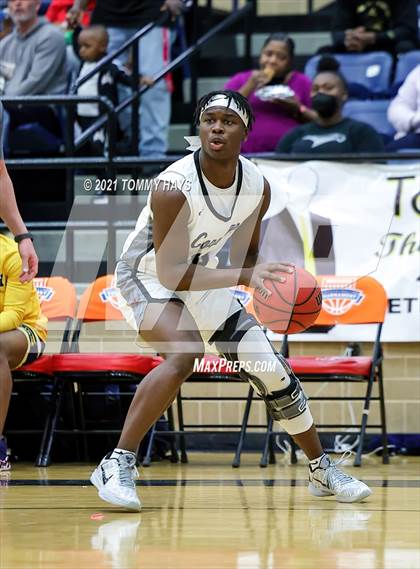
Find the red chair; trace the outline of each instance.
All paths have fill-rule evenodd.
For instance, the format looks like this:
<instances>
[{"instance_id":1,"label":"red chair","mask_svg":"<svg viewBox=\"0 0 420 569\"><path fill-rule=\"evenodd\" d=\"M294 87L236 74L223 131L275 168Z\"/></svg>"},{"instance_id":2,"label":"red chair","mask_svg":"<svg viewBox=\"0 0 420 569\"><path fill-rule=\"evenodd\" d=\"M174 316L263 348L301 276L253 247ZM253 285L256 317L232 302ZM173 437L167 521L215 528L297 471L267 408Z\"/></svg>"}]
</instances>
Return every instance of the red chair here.
<instances>
[{"instance_id":1,"label":"red chair","mask_svg":"<svg viewBox=\"0 0 420 569\"><path fill-rule=\"evenodd\" d=\"M52 364L53 358L51 352L54 348L51 344L51 338L53 332L57 332L57 348L62 353L68 351L70 334L77 303L76 292L72 284L65 277L57 277L35 278L34 282L38 295L42 312L48 319L48 332L49 336L47 340L46 353L32 363L22 366L12 372L14 382L35 382L44 383L54 381L54 376ZM48 433L51 428L51 422L56 415L55 407L58 403L56 382L51 393L51 408L46 419L40 448L36 463L37 467L42 465L48 438ZM11 434L18 433L23 434L27 431L7 431ZM35 433L31 429L29 433Z\"/></svg>"},{"instance_id":2,"label":"red chair","mask_svg":"<svg viewBox=\"0 0 420 569\"><path fill-rule=\"evenodd\" d=\"M389 463L383 376L383 352L380 339L387 308L387 297L384 289L380 283L372 277L355 277L317 276L323 295L322 309L316 322L313 331L318 327L325 329L337 325L374 325L377 331L372 335L373 347L371 354L367 356L320 355L316 356L294 356L289 354L290 344L285 336L282 350L293 370L303 383L323 382L366 383L366 392L364 397L349 396L335 397L330 396L322 397L318 396L310 397L311 401L325 401L360 400L364 402L363 409L360 420L360 435L354 465L361 466L363 445L367 428L376 428L381 430L383 451L382 460L385 465ZM368 419L371 401L379 401L380 424L368 424ZM267 429L264 453L261 462L261 466L267 466L268 441L273 434L273 422L271 419ZM355 425L343 424L323 424L324 428L354 428ZM378 396L371 396L375 382L378 386Z\"/></svg>"},{"instance_id":3,"label":"red chair","mask_svg":"<svg viewBox=\"0 0 420 569\"><path fill-rule=\"evenodd\" d=\"M60 398L69 385L72 389L72 393L76 400L79 414L78 427L70 430L58 430L54 427L49 434L50 444L56 433L82 435L84 442L85 458L88 458L87 434L119 433L118 429L102 429L88 428L85 419L84 398L90 395L89 383L137 383L150 371L160 364L162 359L155 355L145 355L115 351L107 352L106 338L112 337L112 348L115 341L121 341L124 348L129 344L133 344L133 334L127 336L127 327L123 316L118 307L121 300L114 284L113 275L106 275L95 280L82 295L77 312L77 319L71 342L70 353L53 355L52 360L52 367L54 375L61 386ZM83 333L94 323L101 323L100 331L96 329L92 335L83 337ZM94 351L80 351L92 348L94 342Z\"/></svg>"}]
</instances>

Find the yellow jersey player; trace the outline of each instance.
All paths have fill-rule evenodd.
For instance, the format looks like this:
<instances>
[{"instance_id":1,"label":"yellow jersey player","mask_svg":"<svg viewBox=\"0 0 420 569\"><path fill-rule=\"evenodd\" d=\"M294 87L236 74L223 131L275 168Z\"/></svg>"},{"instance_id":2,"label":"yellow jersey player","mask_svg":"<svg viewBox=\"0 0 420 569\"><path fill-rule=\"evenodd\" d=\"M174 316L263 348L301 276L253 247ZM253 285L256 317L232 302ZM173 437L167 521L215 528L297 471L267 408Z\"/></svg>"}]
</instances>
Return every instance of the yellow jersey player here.
<instances>
[{"instance_id":1,"label":"yellow jersey player","mask_svg":"<svg viewBox=\"0 0 420 569\"><path fill-rule=\"evenodd\" d=\"M22 263L17 244L6 236L0 234L0 471L10 469L6 440L3 436L3 431L9 405L12 388L12 381L11 370L34 361L42 355L47 334L47 319L42 314L37 293L33 282L21 282Z\"/></svg>"}]
</instances>

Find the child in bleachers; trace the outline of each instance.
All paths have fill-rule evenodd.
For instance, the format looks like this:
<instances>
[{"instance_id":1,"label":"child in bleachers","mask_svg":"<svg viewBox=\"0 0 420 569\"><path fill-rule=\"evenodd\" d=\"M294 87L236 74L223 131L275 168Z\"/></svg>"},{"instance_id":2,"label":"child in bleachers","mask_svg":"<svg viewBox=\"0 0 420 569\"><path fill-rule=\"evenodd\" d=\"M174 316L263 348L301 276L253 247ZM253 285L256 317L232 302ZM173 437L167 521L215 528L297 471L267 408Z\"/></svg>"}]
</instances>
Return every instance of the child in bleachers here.
<instances>
[{"instance_id":1,"label":"child in bleachers","mask_svg":"<svg viewBox=\"0 0 420 569\"><path fill-rule=\"evenodd\" d=\"M3 433L12 390L12 381L11 370L34 361L42 355L47 334L47 319L42 315L37 293L33 282L22 283L19 278L22 271L22 263L17 244L10 239L0 234L0 471L9 470L10 464L7 452L7 443Z\"/></svg>"},{"instance_id":2,"label":"child in bleachers","mask_svg":"<svg viewBox=\"0 0 420 569\"><path fill-rule=\"evenodd\" d=\"M75 31L74 44L75 50L82 62L77 79L84 78L107 54L109 38L106 28L100 25L96 25ZM123 69L110 62L78 88L77 94L81 96L105 96L115 108L119 103L118 89L118 82L130 86L134 83L131 78ZM90 127L97 119L101 113L97 103L79 103L77 107L76 121L83 131ZM89 155L94 156L103 155L107 139L105 129L98 129L82 150L86 155L86 148ZM121 141L123 147L125 139L121 130L118 126L117 141ZM105 196L98 196L97 203L106 203L107 199ZM142 84L154 81L144 77L139 80Z\"/></svg>"},{"instance_id":3,"label":"child in bleachers","mask_svg":"<svg viewBox=\"0 0 420 569\"><path fill-rule=\"evenodd\" d=\"M102 26L92 26L76 32L74 44L78 55L81 61L77 79L83 78L107 55L108 35L106 28ZM118 90L117 86L119 82L128 85L132 84L131 78L121 69L111 62L78 88L77 94L81 96L104 96L116 107L118 103ZM97 103L79 103L77 107L76 121L84 131L95 122L100 114ZM88 154L93 155L103 155L105 143L105 132L102 128L94 134L89 144Z\"/></svg>"}]
</instances>

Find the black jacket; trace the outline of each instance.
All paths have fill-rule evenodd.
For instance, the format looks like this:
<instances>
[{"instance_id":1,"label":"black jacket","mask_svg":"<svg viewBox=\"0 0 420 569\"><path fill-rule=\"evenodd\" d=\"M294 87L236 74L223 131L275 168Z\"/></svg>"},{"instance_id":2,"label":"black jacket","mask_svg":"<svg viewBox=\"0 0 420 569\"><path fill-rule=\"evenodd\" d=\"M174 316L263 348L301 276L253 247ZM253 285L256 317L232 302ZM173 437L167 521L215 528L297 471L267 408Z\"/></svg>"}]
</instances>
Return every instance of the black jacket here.
<instances>
[{"instance_id":1,"label":"black jacket","mask_svg":"<svg viewBox=\"0 0 420 569\"><path fill-rule=\"evenodd\" d=\"M369 31L374 31L377 35L377 41L374 48L387 50L392 48L400 42L405 41L417 42L417 0L336 0L332 26L333 32L334 47L339 49L344 47L344 34L345 30L363 26Z\"/></svg>"}]
</instances>

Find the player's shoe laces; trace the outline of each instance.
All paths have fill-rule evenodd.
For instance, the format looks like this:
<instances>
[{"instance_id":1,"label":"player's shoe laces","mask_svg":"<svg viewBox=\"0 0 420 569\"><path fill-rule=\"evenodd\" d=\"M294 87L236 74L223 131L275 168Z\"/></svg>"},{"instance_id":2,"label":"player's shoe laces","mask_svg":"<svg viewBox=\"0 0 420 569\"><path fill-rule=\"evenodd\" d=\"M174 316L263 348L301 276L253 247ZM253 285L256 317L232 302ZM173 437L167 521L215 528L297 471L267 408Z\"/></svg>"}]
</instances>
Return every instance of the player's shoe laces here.
<instances>
[{"instance_id":1,"label":"player's shoe laces","mask_svg":"<svg viewBox=\"0 0 420 569\"><path fill-rule=\"evenodd\" d=\"M129 510L140 511L141 504L136 491L135 481L138 476L138 472L136 468L136 454L127 451L125 452L116 450L104 457L101 462L92 474L90 479L93 485L97 488L100 498L114 505L121 506Z\"/></svg>"},{"instance_id":2,"label":"player's shoe laces","mask_svg":"<svg viewBox=\"0 0 420 569\"><path fill-rule=\"evenodd\" d=\"M11 465L8 452L7 441L5 437L1 437L0 440L0 472L7 471L11 470Z\"/></svg>"},{"instance_id":3,"label":"player's shoe laces","mask_svg":"<svg viewBox=\"0 0 420 569\"><path fill-rule=\"evenodd\" d=\"M338 468L351 454L350 452L345 452L340 460L336 462L332 462L329 456L325 454L317 461L311 461L309 464L309 481L308 490L313 496L322 497L335 495L339 502L358 502L371 495L372 491L366 484L347 474Z\"/></svg>"}]
</instances>

